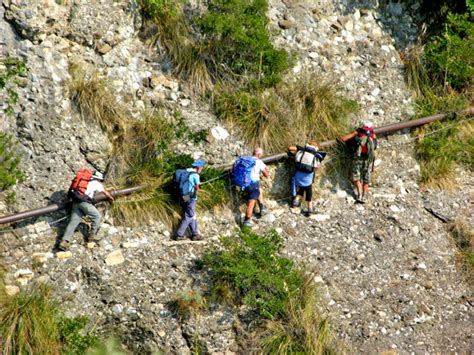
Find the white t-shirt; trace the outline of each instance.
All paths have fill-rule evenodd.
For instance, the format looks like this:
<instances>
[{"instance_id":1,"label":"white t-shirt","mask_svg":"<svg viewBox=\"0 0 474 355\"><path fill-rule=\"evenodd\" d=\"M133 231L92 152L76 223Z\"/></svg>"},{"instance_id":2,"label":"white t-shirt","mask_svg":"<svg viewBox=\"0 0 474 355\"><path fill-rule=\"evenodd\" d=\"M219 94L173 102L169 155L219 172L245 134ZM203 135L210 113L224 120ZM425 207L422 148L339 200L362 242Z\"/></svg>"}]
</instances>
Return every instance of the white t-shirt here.
<instances>
[{"instance_id":1,"label":"white t-shirt","mask_svg":"<svg viewBox=\"0 0 474 355\"><path fill-rule=\"evenodd\" d=\"M252 181L260 181L260 175L266 168L266 166L264 162L260 159L256 159L256 162L253 168L252 169L251 174L250 176Z\"/></svg>"},{"instance_id":2,"label":"white t-shirt","mask_svg":"<svg viewBox=\"0 0 474 355\"><path fill-rule=\"evenodd\" d=\"M85 193L88 197L93 198L95 193L98 192L102 192L105 190L101 182L97 180L91 180L88 184Z\"/></svg>"}]
</instances>

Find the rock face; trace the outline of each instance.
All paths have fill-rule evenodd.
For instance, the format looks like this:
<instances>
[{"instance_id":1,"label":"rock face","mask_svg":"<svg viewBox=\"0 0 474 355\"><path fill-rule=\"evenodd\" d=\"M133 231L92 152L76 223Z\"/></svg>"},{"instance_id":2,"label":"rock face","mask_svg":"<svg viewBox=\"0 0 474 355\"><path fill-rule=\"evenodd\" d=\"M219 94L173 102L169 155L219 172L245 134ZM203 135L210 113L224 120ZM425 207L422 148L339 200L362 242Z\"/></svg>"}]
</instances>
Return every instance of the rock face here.
<instances>
[{"instance_id":1,"label":"rock face","mask_svg":"<svg viewBox=\"0 0 474 355\"><path fill-rule=\"evenodd\" d=\"M320 284L321 305L337 333L357 353L392 351L403 353L468 353L474 330L469 318L472 311L472 296L456 268L455 253L442 222L434 213L448 220L462 213L472 220L466 188L448 192L421 191L416 182L419 176L411 138L406 133L381 140L370 202L363 205L355 204L349 182L336 177L320 179L317 183L316 214L308 217L287 205L290 172L285 162L272 167L272 180L263 182L270 214L255 221L258 232L274 227L285 238L284 254L316 272L315 281ZM205 159L212 164L225 164L249 150L233 129L218 122L207 104L187 93L185 84L168 73L158 48L151 51L138 37L140 18L134 1L64 1L64 5L42 0L2 0L0 8L0 54L27 59L29 70L27 80L18 90L20 99L13 117L2 116L1 129L13 133L19 138L25 157L23 165L28 181L16 187L17 204L9 209L31 209L62 198L74 171L87 165L105 170L112 153L112 144L99 126L81 117L68 95L69 64L82 61L108 78L119 99L126 104L131 116L138 119L141 109L162 105L170 111L180 111L186 124L194 131L204 129L210 132L209 142L179 144L176 149ZM70 316L86 314L103 333L113 329L120 333L122 342L134 353L189 353L196 338L208 353L246 351L240 347L236 327L241 311L212 303L200 316L178 317L168 304L185 290L198 290L206 284L206 275L196 270L195 261L221 235L232 235L239 213L226 208L214 213L197 213L204 242L170 242L170 231L158 220L136 228L116 227L106 213L102 229L108 232L99 244L85 244L77 233L68 252L51 255L51 248L67 222L60 213L45 216L10 233L3 234L0 253L7 268L6 281L8 294L18 293L18 287L35 281L49 282ZM336 77L347 96L360 102L361 114L352 120L372 119L377 125L406 119L412 111L410 94L404 83L402 62L398 51L416 38L417 30L410 12L416 11L417 2L391 3L377 7L370 2L296 1L271 0L268 15L275 33L275 44L298 54L288 79L296 79L309 71L320 71ZM473 176L460 170L457 175L461 186L473 186Z\"/></svg>"}]
</instances>

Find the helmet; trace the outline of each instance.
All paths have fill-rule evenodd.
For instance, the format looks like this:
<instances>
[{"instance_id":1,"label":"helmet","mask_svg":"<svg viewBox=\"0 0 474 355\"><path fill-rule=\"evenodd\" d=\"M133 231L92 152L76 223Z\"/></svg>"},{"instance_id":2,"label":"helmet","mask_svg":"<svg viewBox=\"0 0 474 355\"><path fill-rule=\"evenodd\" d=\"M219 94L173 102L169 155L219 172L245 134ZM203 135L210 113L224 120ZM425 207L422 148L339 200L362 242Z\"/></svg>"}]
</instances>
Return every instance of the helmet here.
<instances>
[{"instance_id":1,"label":"helmet","mask_svg":"<svg viewBox=\"0 0 474 355\"><path fill-rule=\"evenodd\" d=\"M92 179L99 180L104 180L103 174L100 172L96 170L93 171Z\"/></svg>"}]
</instances>

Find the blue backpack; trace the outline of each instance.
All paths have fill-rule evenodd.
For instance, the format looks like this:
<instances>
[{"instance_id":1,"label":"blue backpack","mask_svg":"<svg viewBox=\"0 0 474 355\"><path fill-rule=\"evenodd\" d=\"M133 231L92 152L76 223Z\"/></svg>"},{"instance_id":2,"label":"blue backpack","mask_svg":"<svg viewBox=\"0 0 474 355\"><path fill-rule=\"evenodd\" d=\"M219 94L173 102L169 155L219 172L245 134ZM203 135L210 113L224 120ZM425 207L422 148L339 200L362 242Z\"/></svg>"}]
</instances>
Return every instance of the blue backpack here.
<instances>
[{"instance_id":1,"label":"blue backpack","mask_svg":"<svg viewBox=\"0 0 474 355\"><path fill-rule=\"evenodd\" d=\"M242 191L251 184L251 174L252 170L256 163L256 158L251 156L241 156L235 163L232 172L232 184L241 187Z\"/></svg>"},{"instance_id":2,"label":"blue backpack","mask_svg":"<svg viewBox=\"0 0 474 355\"><path fill-rule=\"evenodd\" d=\"M174 180L174 186L177 194L185 200L189 200L195 194L191 191L190 176L198 173L194 171L189 171L186 169L179 169L175 171Z\"/></svg>"}]
</instances>

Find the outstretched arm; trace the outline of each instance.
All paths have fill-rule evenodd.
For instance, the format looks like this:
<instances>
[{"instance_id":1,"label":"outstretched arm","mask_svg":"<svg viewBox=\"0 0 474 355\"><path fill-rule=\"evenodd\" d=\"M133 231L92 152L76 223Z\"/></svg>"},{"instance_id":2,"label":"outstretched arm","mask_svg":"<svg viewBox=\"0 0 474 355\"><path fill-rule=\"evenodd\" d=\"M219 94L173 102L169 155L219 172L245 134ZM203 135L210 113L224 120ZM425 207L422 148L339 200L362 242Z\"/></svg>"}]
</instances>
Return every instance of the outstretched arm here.
<instances>
[{"instance_id":1,"label":"outstretched arm","mask_svg":"<svg viewBox=\"0 0 474 355\"><path fill-rule=\"evenodd\" d=\"M339 138L340 141L345 142L352 139L357 135L357 131L355 131L353 132L340 137Z\"/></svg>"},{"instance_id":2,"label":"outstretched arm","mask_svg":"<svg viewBox=\"0 0 474 355\"><path fill-rule=\"evenodd\" d=\"M103 191L103 192L107 199L108 200L112 202L113 200L114 202L114 197L112 195L110 191L106 190Z\"/></svg>"}]
</instances>

